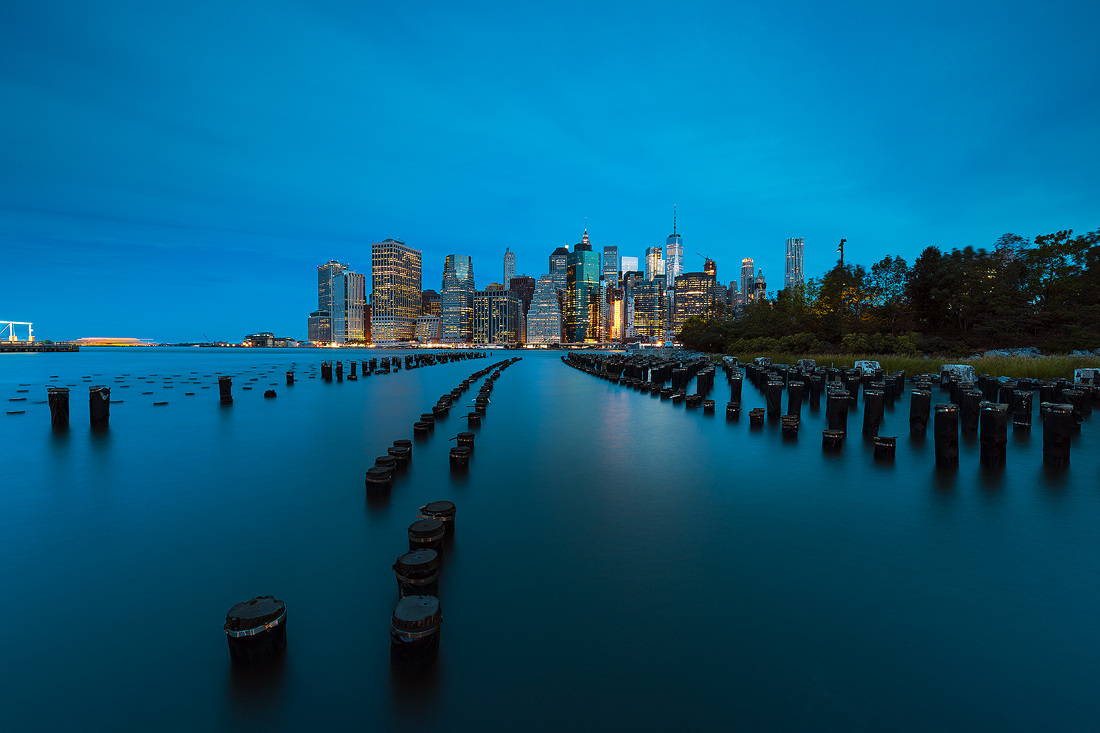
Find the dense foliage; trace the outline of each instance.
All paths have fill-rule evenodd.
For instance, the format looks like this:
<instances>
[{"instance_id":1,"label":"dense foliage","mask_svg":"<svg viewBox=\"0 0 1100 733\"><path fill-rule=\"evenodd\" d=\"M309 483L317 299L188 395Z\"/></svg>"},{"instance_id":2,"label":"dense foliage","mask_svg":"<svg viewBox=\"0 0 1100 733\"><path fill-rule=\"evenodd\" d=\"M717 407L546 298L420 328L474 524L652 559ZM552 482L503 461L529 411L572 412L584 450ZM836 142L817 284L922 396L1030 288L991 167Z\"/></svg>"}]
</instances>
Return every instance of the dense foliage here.
<instances>
[{"instance_id":1,"label":"dense foliage","mask_svg":"<svg viewBox=\"0 0 1100 733\"><path fill-rule=\"evenodd\" d=\"M774 297L747 305L737 320L720 311L707 318L690 318L680 333L680 341L689 348L735 355L764 352L817 353L907 353L926 352L956 355L987 349L1033 346L1052 352L1100 348L1100 230L1076 236L1069 230L1028 239L1009 233L998 239L992 252L970 247L945 253L931 245L910 266L904 259L887 255L868 270L861 265L836 266L824 276L793 289L779 291Z\"/></svg>"}]
</instances>

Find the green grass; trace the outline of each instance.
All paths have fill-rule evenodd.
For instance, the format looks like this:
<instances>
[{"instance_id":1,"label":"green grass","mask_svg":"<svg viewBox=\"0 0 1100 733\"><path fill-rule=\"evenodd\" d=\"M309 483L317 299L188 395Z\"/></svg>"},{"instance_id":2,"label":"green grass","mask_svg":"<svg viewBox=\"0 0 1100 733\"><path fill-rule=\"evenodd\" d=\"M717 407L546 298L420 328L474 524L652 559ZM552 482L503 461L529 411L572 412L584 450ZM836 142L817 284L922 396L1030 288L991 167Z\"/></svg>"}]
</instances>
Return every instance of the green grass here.
<instances>
[{"instance_id":1,"label":"green grass","mask_svg":"<svg viewBox=\"0 0 1100 733\"><path fill-rule=\"evenodd\" d=\"M795 364L799 358L815 359L818 366L850 367L858 360L874 360L879 362L886 373L902 370L906 372L907 377L923 373L938 374L942 364L968 364L973 366L977 374L1048 380L1062 378L1072 380L1075 368L1100 367L1100 358L1053 356L1033 358L1009 357L997 357L969 359L928 358L893 355L838 355L771 353L737 355L741 362L751 362L754 357L769 357L773 363Z\"/></svg>"}]
</instances>

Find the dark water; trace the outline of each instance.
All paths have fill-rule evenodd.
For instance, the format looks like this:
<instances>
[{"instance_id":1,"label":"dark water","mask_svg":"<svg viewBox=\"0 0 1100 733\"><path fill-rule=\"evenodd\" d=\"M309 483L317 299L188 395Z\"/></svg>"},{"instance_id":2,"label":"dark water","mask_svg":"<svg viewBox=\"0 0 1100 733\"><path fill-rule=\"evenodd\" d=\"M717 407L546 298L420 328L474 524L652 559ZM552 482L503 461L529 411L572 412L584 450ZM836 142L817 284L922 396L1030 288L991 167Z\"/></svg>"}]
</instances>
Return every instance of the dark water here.
<instances>
[{"instance_id":1,"label":"dark water","mask_svg":"<svg viewBox=\"0 0 1100 733\"><path fill-rule=\"evenodd\" d=\"M446 441L466 425L454 412L414 449L414 461L384 504L366 502L363 473L435 400L476 369L515 353L337 384L306 376L330 351L152 349L0 356L0 393L25 415L0 415L0 568L0 686L5 730L394 729L428 723L464 730L713 729L778 730L1096 730L1100 725L1100 470L1095 419L1086 418L1067 471L1043 469L1041 426L1010 434L1007 469L982 470L976 438L963 436L958 470L937 472L931 443L907 437L908 398L887 411L881 435L901 435L894 464L875 463L869 445L853 437L839 454L821 453L824 412L805 409L799 439L784 441L777 425L751 430L746 414L736 423L606 383L564 366L553 354L526 354L497 381L467 475L450 474ZM457 536L445 559L441 594L445 620L435 673L414 681L390 676L388 624L397 589L390 566L406 546L405 529L422 503L441 498L458 504ZM270 593L288 603L288 650L284 662L263 674L234 673L221 626L231 604ZM124 372L129 389L114 388L109 431L89 431L84 375L108 385ZM62 434L50 430L44 383L75 385L71 428ZM233 406L218 405L215 372L235 373ZM746 409L764 405L762 395L745 382ZM301 382L289 389L282 374L294 360ZM712 394L722 406L728 393L722 381ZM183 386L192 371L202 384Z\"/></svg>"}]
</instances>

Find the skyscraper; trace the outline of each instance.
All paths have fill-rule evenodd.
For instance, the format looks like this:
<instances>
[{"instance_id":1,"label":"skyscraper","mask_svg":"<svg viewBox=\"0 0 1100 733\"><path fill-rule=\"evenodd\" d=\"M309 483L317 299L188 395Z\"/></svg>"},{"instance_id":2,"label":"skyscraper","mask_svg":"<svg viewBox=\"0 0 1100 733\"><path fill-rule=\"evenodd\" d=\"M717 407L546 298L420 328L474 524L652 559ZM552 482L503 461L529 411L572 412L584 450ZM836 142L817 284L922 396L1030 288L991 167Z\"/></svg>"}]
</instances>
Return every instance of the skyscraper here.
<instances>
[{"instance_id":1,"label":"skyscraper","mask_svg":"<svg viewBox=\"0 0 1100 733\"><path fill-rule=\"evenodd\" d=\"M523 305L524 314L528 313L535 290L536 284L535 278L524 275L514 277L507 283L505 283L505 287L513 292Z\"/></svg>"},{"instance_id":2,"label":"skyscraper","mask_svg":"<svg viewBox=\"0 0 1100 733\"><path fill-rule=\"evenodd\" d=\"M365 309L366 301L364 276L349 270L351 266L332 260L318 267L318 311L328 314L326 330L314 329L315 334L328 333L325 343L344 343L350 341L361 341L365 339Z\"/></svg>"},{"instance_id":3,"label":"skyscraper","mask_svg":"<svg viewBox=\"0 0 1100 733\"><path fill-rule=\"evenodd\" d=\"M785 288L790 289L798 285L804 284L804 272L803 268L804 252L804 238L787 238L786 245Z\"/></svg>"},{"instance_id":4,"label":"skyscraper","mask_svg":"<svg viewBox=\"0 0 1100 733\"><path fill-rule=\"evenodd\" d=\"M717 276L716 274L717 270L715 261L709 258L704 258L704 272L717 280Z\"/></svg>"},{"instance_id":5,"label":"skyscraper","mask_svg":"<svg viewBox=\"0 0 1100 733\"><path fill-rule=\"evenodd\" d=\"M667 306L667 296L663 278L634 283L633 309L634 327L639 337L648 342L662 342L665 337L664 329Z\"/></svg>"},{"instance_id":6,"label":"skyscraper","mask_svg":"<svg viewBox=\"0 0 1100 733\"><path fill-rule=\"evenodd\" d=\"M527 343L540 344L561 343L561 315L557 290L552 275L547 274L540 277L527 316Z\"/></svg>"},{"instance_id":7,"label":"skyscraper","mask_svg":"<svg viewBox=\"0 0 1100 733\"><path fill-rule=\"evenodd\" d=\"M617 246L604 246L601 270L602 275L606 278L611 287L617 286L618 282L618 267L619 263L618 250Z\"/></svg>"},{"instance_id":8,"label":"skyscraper","mask_svg":"<svg viewBox=\"0 0 1100 733\"><path fill-rule=\"evenodd\" d=\"M650 281L659 276L665 275L665 264L662 258L662 250L660 246L647 248L645 259L645 280Z\"/></svg>"},{"instance_id":9,"label":"skyscraper","mask_svg":"<svg viewBox=\"0 0 1100 733\"><path fill-rule=\"evenodd\" d=\"M677 338L687 319L693 316L706 316L714 300L715 278L706 272L693 272L683 274L676 278L674 289L674 311L672 320L670 338Z\"/></svg>"},{"instance_id":10,"label":"skyscraper","mask_svg":"<svg viewBox=\"0 0 1100 733\"><path fill-rule=\"evenodd\" d=\"M588 341L599 341L599 302L600 254L592 250L586 229L582 241L574 246L574 251L568 254L567 266L566 304L564 320L567 342L578 343Z\"/></svg>"},{"instance_id":11,"label":"skyscraper","mask_svg":"<svg viewBox=\"0 0 1100 733\"><path fill-rule=\"evenodd\" d=\"M473 339L473 312L475 288L471 256L450 254L446 257L441 293L442 340L448 343L471 343Z\"/></svg>"},{"instance_id":12,"label":"skyscraper","mask_svg":"<svg viewBox=\"0 0 1100 733\"><path fill-rule=\"evenodd\" d=\"M307 325L307 337L309 341L318 344L327 344L332 342L332 333L330 313L324 310L318 310L311 313L308 318Z\"/></svg>"},{"instance_id":13,"label":"skyscraper","mask_svg":"<svg viewBox=\"0 0 1100 733\"><path fill-rule=\"evenodd\" d=\"M635 271L639 271L639 261L637 257L627 256L622 256L621 261L620 272L624 273Z\"/></svg>"},{"instance_id":14,"label":"skyscraper","mask_svg":"<svg viewBox=\"0 0 1100 733\"><path fill-rule=\"evenodd\" d=\"M343 274L343 302L342 306L343 316L342 332L334 333L334 340L345 342L363 342L367 340L366 331L366 301L365 278L363 274L348 271Z\"/></svg>"},{"instance_id":15,"label":"skyscraper","mask_svg":"<svg viewBox=\"0 0 1100 733\"><path fill-rule=\"evenodd\" d=\"M519 342L522 314L522 305L511 291L491 287L483 291L476 291L474 299L474 343L483 344L514 344Z\"/></svg>"},{"instance_id":16,"label":"skyscraper","mask_svg":"<svg viewBox=\"0 0 1100 733\"><path fill-rule=\"evenodd\" d=\"M669 235L666 241L665 254L665 273L670 283L675 283L675 279L683 273L683 250L682 237L677 233L676 226L676 212L674 206L674 222L673 233Z\"/></svg>"},{"instance_id":17,"label":"skyscraper","mask_svg":"<svg viewBox=\"0 0 1100 733\"><path fill-rule=\"evenodd\" d=\"M422 286L421 269L421 252L405 245L403 241L391 238L372 245L372 334L376 342L409 341L415 339L415 320L420 315Z\"/></svg>"},{"instance_id":18,"label":"skyscraper","mask_svg":"<svg viewBox=\"0 0 1100 733\"><path fill-rule=\"evenodd\" d=\"M754 280L754 286L753 290L754 294L754 300L764 300L766 296L766 281L762 269L759 269L758 273Z\"/></svg>"},{"instance_id":19,"label":"skyscraper","mask_svg":"<svg viewBox=\"0 0 1100 733\"><path fill-rule=\"evenodd\" d=\"M742 260L741 281L742 302L747 305L753 300L754 292L754 263L752 258L746 258Z\"/></svg>"},{"instance_id":20,"label":"skyscraper","mask_svg":"<svg viewBox=\"0 0 1100 733\"><path fill-rule=\"evenodd\" d=\"M503 274L503 278L502 283L505 289L507 289L511 280L515 275L516 268L515 265L515 254L511 252L507 247L504 255Z\"/></svg>"},{"instance_id":21,"label":"skyscraper","mask_svg":"<svg viewBox=\"0 0 1100 733\"><path fill-rule=\"evenodd\" d=\"M566 289L567 269L569 250L565 247L558 247L550 256L549 260L550 274L554 281L555 286L560 292L564 293Z\"/></svg>"}]
</instances>

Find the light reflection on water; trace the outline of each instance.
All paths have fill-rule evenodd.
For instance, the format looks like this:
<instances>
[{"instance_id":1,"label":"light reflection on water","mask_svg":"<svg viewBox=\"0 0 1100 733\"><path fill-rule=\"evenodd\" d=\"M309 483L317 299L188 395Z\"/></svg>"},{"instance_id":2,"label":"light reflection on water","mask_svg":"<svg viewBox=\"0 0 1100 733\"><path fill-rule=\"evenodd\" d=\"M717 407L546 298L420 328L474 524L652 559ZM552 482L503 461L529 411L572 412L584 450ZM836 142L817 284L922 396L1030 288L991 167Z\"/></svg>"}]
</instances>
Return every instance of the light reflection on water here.
<instances>
[{"instance_id":1,"label":"light reflection on water","mask_svg":"<svg viewBox=\"0 0 1100 733\"><path fill-rule=\"evenodd\" d=\"M1100 711L1091 683L1100 671L1098 568L1098 443L1091 417L1076 437L1068 470L1042 465L1042 424L1010 433L1006 467L981 467L975 434L961 435L959 467L936 468L932 436L908 435L908 396L886 409L880 434L899 436L895 461L874 461L862 428L861 400L849 413L850 438L838 454L820 450L825 406L804 405L797 439L781 439L778 422L751 429L747 412L765 401L746 380L741 418L724 419L728 388L718 374L715 416L610 384L561 365L555 354L527 354L497 380L468 472L450 472L447 440L467 428L462 406L413 447L413 461L387 497L366 498L362 474L395 438L411 437L411 424L466 375L511 354L336 384L307 377L330 352L155 350L9 356L0 361L0 390L14 392L16 382L75 381L69 431L52 431L45 404L0 422L5 458L0 504L0 560L7 571L0 598L6 621L1 679L14 729L67 727L108 719L113 728L236 729L246 723L297 729L349 725L383 728L437 722L461 729L666 728L701 725L756 729L875 730L897 728L1084 728ZM405 529L423 502L452 499L459 507L457 542L446 552L440 593L445 615L440 659L431 674L409 679L389 669L387 631L396 589L390 566L406 545ZM288 654L275 668L247 674L231 670L221 624L232 603L269 592L288 603ZM89 431L81 374L109 384L124 372L130 385L104 433ZM180 381L163 393L163 377L193 371L208 389L184 398ZM218 405L217 371L234 374L234 405ZM282 375L293 361L301 381L287 388ZM278 382L276 400L263 399L266 382ZM139 395L152 373L154 396Z\"/></svg>"}]
</instances>

